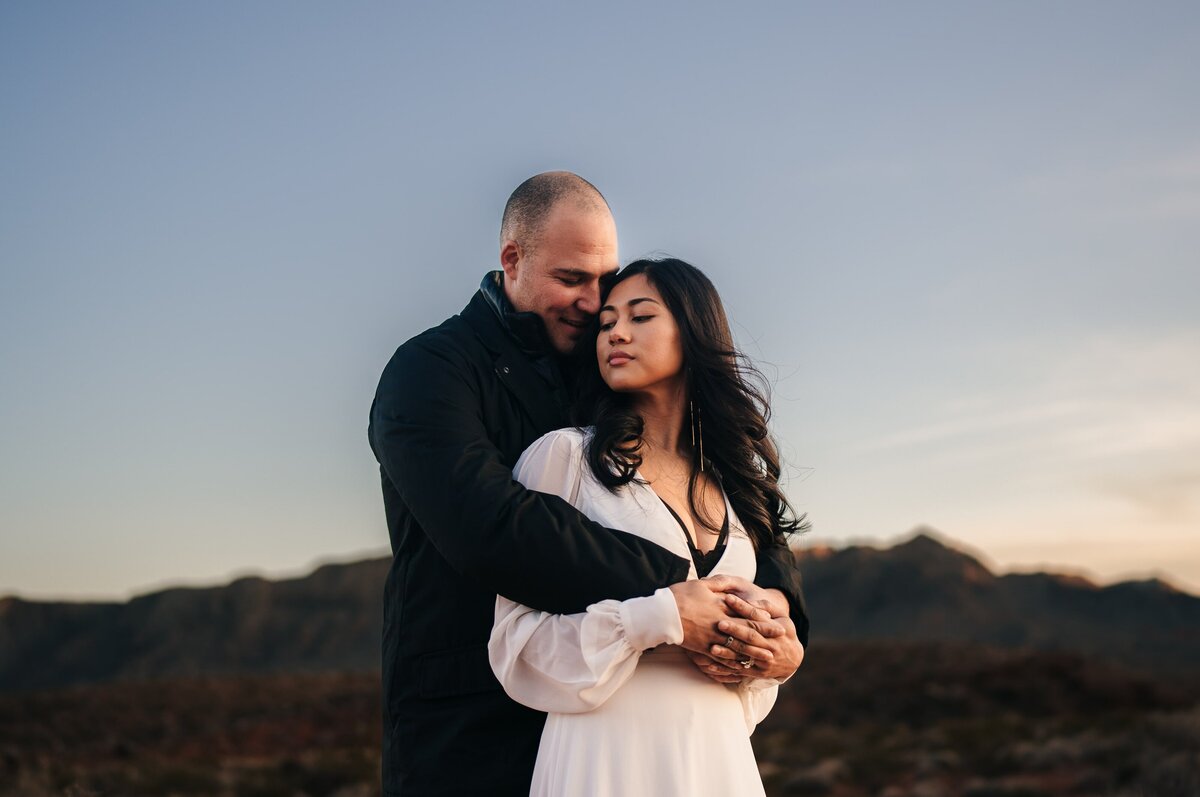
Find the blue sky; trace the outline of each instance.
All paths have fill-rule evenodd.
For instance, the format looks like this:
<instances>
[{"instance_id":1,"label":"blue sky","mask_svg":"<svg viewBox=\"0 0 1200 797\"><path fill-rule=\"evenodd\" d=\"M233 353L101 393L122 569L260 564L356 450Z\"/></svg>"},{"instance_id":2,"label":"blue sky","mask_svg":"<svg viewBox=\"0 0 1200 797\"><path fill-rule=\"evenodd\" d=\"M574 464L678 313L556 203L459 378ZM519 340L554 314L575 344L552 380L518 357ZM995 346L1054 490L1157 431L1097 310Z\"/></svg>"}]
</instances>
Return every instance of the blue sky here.
<instances>
[{"instance_id":1,"label":"blue sky","mask_svg":"<svg viewBox=\"0 0 1200 797\"><path fill-rule=\"evenodd\" d=\"M572 168L602 188L617 216L623 261L656 251L690 259L708 272L723 293L740 342L771 377L790 496L814 521L813 541L890 540L923 523L985 554L994 567L1078 569L1102 581L1155 573L1200 592L1200 102L1200 12L1193 3L609 4L582 9L549 3L115 3L6 4L0 8L0 485L0 592L37 597L123 597L168 583L217 583L238 572L300 573L318 560L358 558L387 548L376 467L365 441L366 413L379 371L399 342L461 308L495 257L500 209L517 182L542 169Z\"/></svg>"}]
</instances>

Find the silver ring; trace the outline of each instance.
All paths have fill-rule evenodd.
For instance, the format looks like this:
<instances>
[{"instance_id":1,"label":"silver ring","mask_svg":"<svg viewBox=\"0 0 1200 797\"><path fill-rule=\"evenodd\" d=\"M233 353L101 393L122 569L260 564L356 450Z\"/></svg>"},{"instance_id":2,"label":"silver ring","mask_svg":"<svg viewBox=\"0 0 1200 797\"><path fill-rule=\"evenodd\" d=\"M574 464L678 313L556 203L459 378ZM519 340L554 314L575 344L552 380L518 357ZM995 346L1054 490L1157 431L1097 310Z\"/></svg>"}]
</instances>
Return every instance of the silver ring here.
<instances>
[{"instance_id":1,"label":"silver ring","mask_svg":"<svg viewBox=\"0 0 1200 797\"><path fill-rule=\"evenodd\" d=\"M742 667L744 669L749 669L753 664L753 659L747 659L738 662Z\"/></svg>"},{"instance_id":2,"label":"silver ring","mask_svg":"<svg viewBox=\"0 0 1200 797\"><path fill-rule=\"evenodd\" d=\"M728 635L725 641L724 646L732 650L734 649L733 646L736 641L737 641L732 635Z\"/></svg>"}]
</instances>

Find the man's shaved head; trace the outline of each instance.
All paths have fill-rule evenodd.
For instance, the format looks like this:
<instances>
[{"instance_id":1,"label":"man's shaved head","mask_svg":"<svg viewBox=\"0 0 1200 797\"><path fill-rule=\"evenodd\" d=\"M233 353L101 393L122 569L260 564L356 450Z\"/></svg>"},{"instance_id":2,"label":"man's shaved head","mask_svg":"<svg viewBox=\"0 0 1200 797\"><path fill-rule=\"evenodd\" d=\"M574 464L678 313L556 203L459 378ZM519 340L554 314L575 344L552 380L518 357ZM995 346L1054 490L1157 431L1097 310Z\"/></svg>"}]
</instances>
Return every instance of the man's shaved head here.
<instances>
[{"instance_id":1,"label":"man's shaved head","mask_svg":"<svg viewBox=\"0 0 1200 797\"><path fill-rule=\"evenodd\" d=\"M508 200L503 214L500 236L501 245L506 241L515 241L528 251L536 247L552 210L559 202L570 202L580 211L602 211L609 214L609 207L604 197L594 185L576 174L566 171L552 171L536 175L526 180L517 187Z\"/></svg>"},{"instance_id":2,"label":"man's shaved head","mask_svg":"<svg viewBox=\"0 0 1200 797\"><path fill-rule=\"evenodd\" d=\"M560 355L570 352L583 335L599 309L600 281L618 271L617 229L606 201L594 186L571 172L546 172L526 180L512 194L505 209L501 228L499 261L504 274L503 283L506 296L516 311L536 313L542 320L551 345Z\"/></svg>"}]
</instances>

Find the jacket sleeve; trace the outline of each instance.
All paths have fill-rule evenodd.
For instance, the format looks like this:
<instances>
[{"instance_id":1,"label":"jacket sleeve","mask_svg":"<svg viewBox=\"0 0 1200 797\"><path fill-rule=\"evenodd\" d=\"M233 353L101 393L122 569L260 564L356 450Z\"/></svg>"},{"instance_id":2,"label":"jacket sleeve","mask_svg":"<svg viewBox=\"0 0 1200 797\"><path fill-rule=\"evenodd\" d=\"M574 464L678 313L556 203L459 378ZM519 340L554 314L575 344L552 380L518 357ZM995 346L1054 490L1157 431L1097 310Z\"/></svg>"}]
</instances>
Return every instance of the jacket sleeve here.
<instances>
[{"instance_id":1,"label":"jacket sleeve","mask_svg":"<svg viewBox=\"0 0 1200 797\"><path fill-rule=\"evenodd\" d=\"M650 596L619 601L609 599L589 606L584 613L553 614L528 608L501 596L497 598L494 624L488 647L491 667L508 695L518 702L541 711L567 713L587 712L599 706L632 676L643 650L662 644L682 642L683 632L675 600L669 589L663 587ZM563 430L544 435L522 455L514 470L515 478L531 489L556 495L579 508L583 464L583 453L579 435L575 431Z\"/></svg>"},{"instance_id":2,"label":"jacket sleeve","mask_svg":"<svg viewBox=\"0 0 1200 797\"><path fill-rule=\"evenodd\" d=\"M809 634L809 620L805 601L802 590L800 570L795 557L782 534L777 534L774 544L762 548L758 551L756 559L757 568L755 582L759 587L779 589L787 598L790 609L790 616L796 627L797 635L802 645L807 649Z\"/></svg>"},{"instance_id":3,"label":"jacket sleeve","mask_svg":"<svg viewBox=\"0 0 1200 797\"><path fill-rule=\"evenodd\" d=\"M448 343L421 336L401 346L384 372L371 412L370 441L383 472L439 553L465 578L485 589L538 609L561 613L577 612L598 601L643 596L687 576L687 562L652 543L625 532L608 529L587 519L560 497L529 491L514 481L484 422L481 386L463 352Z\"/></svg>"}]
</instances>

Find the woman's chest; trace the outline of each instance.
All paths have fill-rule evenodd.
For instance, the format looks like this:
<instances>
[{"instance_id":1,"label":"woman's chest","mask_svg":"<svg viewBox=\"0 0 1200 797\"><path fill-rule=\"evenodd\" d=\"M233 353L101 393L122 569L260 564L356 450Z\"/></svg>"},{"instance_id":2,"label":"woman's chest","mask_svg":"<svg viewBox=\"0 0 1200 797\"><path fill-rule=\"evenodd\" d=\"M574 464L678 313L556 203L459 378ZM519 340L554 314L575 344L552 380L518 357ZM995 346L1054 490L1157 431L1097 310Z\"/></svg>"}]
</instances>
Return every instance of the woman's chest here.
<instances>
[{"instance_id":1,"label":"woman's chest","mask_svg":"<svg viewBox=\"0 0 1200 797\"><path fill-rule=\"evenodd\" d=\"M644 484L632 483L611 492L594 480L585 477L581 486L579 509L587 516L608 527L625 531L655 543L688 561L693 560L684 529L653 490ZM730 508L730 526L726 550L709 575L734 575L753 580L756 570L755 553L748 537ZM690 569L690 578L697 578L694 562Z\"/></svg>"}]
</instances>

